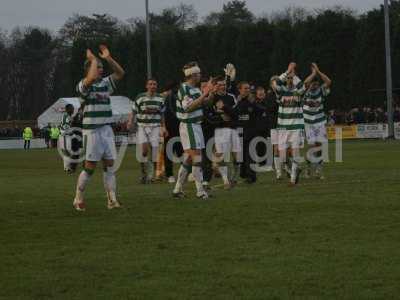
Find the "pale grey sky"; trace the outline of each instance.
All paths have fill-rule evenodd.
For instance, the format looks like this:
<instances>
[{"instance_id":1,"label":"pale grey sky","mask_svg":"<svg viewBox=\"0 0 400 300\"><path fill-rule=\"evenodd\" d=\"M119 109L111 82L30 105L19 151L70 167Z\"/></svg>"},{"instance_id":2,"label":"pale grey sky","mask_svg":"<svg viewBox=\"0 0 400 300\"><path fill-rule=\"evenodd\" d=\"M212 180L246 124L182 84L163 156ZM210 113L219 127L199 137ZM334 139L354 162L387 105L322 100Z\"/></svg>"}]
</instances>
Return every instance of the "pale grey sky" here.
<instances>
[{"instance_id":1,"label":"pale grey sky","mask_svg":"<svg viewBox=\"0 0 400 300\"><path fill-rule=\"evenodd\" d=\"M21 26L34 25L48 28L52 30L56 30L63 25L67 18L74 13L86 14L97 13L108 13L122 20L128 19L132 17L139 17L144 15L144 0L0 0L0 28L9 30L17 26ZM318 8L336 5L337 4L346 6L362 12L371 8L378 7L384 0L300 0L296 1L292 0L247 0L248 7L257 15L279 10L289 5L303 6L310 8ZM220 10L222 5L229 0L150 0L150 10L158 12L164 8L182 3L193 4L201 17L206 15L212 11Z\"/></svg>"}]
</instances>

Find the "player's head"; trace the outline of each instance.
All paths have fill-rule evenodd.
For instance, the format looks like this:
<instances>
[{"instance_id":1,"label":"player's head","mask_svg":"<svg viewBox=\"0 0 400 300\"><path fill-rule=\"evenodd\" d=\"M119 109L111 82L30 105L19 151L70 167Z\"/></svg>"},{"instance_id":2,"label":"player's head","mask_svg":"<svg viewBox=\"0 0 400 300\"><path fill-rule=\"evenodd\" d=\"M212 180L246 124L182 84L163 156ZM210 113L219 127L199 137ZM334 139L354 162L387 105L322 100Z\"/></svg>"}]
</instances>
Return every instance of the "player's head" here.
<instances>
[{"instance_id":1,"label":"player's head","mask_svg":"<svg viewBox=\"0 0 400 300\"><path fill-rule=\"evenodd\" d=\"M197 62L190 62L183 67L183 72L185 77L185 81L189 81L193 84L197 85L200 83L201 79L201 70Z\"/></svg>"},{"instance_id":2,"label":"player's head","mask_svg":"<svg viewBox=\"0 0 400 300\"><path fill-rule=\"evenodd\" d=\"M318 89L320 86L320 82L318 78L314 78L310 84L310 90L314 91Z\"/></svg>"},{"instance_id":3,"label":"player's head","mask_svg":"<svg viewBox=\"0 0 400 300\"><path fill-rule=\"evenodd\" d=\"M102 78L103 76L104 71L104 67L102 61L99 59L97 59L97 78ZM86 60L84 64L84 71L85 77L88 73L91 65L91 61L87 60Z\"/></svg>"},{"instance_id":4,"label":"player's head","mask_svg":"<svg viewBox=\"0 0 400 300\"><path fill-rule=\"evenodd\" d=\"M257 86L255 93L257 101L258 100L264 100L266 97L266 92L264 87L259 86L258 88Z\"/></svg>"},{"instance_id":5,"label":"player's head","mask_svg":"<svg viewBox=\"0 0 400 300\"><path fill-rule=\"evenodd\" d=\"M157 92L158 88L158 83L156 79L152 78L151 78L146 81L146 89L148 93L153 94Z\"/></svg>"},{"instance_id":6,"label":"player's head","mask_svg":"<svg viewBox=\"0 0 400 300\"><path fill-rule=\"evenodd\" d=\"M244 98L249 96L251 91L250 84L248 82L244 81L243 81L238 84L239 95L240 93L241 98Z\"/></svg>"},{"instance_id":7,"label":"player's head","mask_svg":"<svg viewBox=\"0 0 400 300\"><path fill-rule=\"evenodd\" d=\"M65 108L65 110L68 115L72 115L74 112L74 106L71 104L67 104Z\"/></svg>"},{"instance_id":8,"label":"player's head","mask_svg":"<svg viewBox=\"0 0 400 300\"><path fill-rule=\"evenodd\" d=\"M289 73L291 74L288 74L286 83L287 87L292 88L294 85L294 78L295 74L293 73Z\"/></svg>"},{"instance_id":9,"label":"player's head","mask_svg":"<svg viewBox=\"0 0 400 300\"><path fill-rule=\"evenodd\" d=\"M216 92L219 94L225 94L226 92L226 81L224 76L218 76L214 78L213 79L212 84L216 86Z\"/></svg>"}]
</instances>

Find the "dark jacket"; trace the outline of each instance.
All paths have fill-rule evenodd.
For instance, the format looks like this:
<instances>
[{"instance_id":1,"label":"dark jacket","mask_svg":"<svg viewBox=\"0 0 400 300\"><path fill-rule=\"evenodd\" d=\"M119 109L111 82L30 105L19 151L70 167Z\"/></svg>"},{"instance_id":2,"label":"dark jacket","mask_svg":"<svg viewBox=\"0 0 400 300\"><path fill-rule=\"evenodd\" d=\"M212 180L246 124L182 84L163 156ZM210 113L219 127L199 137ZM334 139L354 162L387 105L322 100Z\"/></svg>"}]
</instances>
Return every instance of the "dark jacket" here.
<instances>
[{"instance_id":1,"label":"dark jacket","mask_svg":"<svg viewBox=\"0 0 400 300\"><path fill-rule=\"evenodd\" d=\"M234 108L234 112L236 115L237 120L236 124L238 128L243 128L243 133L244 139L250 139L257 135L257 115L264 112L265 108L259 105L253 101L252 102L250 96L242 99L239 98L238 102Z\"/></svg>"},{"instance_id":2,"label":"dark jacket","mask_svg":"<svg viewBox=\"0 0 400 300\"><path fill-rule=\"evenodd\" d=\"M214 128L236 128L237 117L234 112L234 108L236 104L233 96L228 94L221 95L215 94L212 104L207 110L205 115L207 122L212 123ZM223 105L222 111L218 109L218 106L222 101Z\"/></svg>"},{"instance_id":3,"label":"dark jacket","mask_svg":"<svg viewBox=\"0 0 400 300\"><path fill-rule=\"evenodd\" d=\"M164 113L164 117L166 128L172 135L177 135L179 131L179 120L177 119L176 112L176 103L177 97L176 95L173 91L172 93L168 95L165 99L165 106L164 104L165 109Z\"/></svg>"},{"instance_id":4,"label":"dark jacket","mask_svg":"<svg viewBox=\"0 0 400 300\"><path fill-rule=\"evenodd\" d=\"M262 100L257 100L256 98L255 104L257 108L255 112L255 125L258 137L259 136L265 136L263 137L269 136L270 128L270 120L268 112L267 101L266 99Z\"/></svg>"}]
</instances>

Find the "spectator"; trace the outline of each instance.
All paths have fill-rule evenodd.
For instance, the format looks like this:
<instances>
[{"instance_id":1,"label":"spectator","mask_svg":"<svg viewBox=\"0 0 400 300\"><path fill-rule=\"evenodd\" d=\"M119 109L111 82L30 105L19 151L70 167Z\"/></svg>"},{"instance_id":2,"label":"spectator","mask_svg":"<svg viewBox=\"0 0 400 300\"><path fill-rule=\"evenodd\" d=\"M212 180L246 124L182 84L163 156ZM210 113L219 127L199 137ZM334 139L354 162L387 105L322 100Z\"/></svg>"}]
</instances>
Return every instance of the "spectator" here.
<instances>
[{"instance_id":1,"label":"spectator","mask_svg":"<svg viewBox=\"0 0 400 300\"><path fill-rule=\"evenodd\" d=\"M171 139L175 139L179 137L179 121L176 116L176 102L177 98L176 94L179 87L176 82L171 82L167 85L166 90L168 94L165 100L165 111L164 115L165 119L165 124L167 129L168 135L165 139L164 143L165 143L164 151L165 161L165 175L168 179L169 184L175 183L175 178L173 172L173 162L169 156L167 152L167 148L166 146ZM181 143L174 143L172 150L177 157L181 157L183 151Z\"/></svg>"},{"instance_id":2,"label":"spectator","mask_svg":"<svg viewBox=\"0 0 400 300\"><path fill-rule=\"evenodd\" d=\"M328 126L334 126L336 123L336 117L335 112L334 110L330 110L328 113L328 120L327 122Z\"/></svg>"},{"instance_id":3,"label":"spectator","mask_svg":"<svg viewBox=\"0 0 400 300\"><path fill-rule=\"evenodd\" d=\"M363 109L355 108L353 112L353 122L357 124L364 124L366 120L365 121L365 117L364 110Z\"/></svg>"},{"instance_id":4,"label":"spectator","mask_svg":"<svg viewBox=\"0 0 400 300\"><path fill-rule=\"evenodd\" d=\"M54 125L51 128L50 132L51 146L53 148L57 148L57 143L60 135L60 131L59 128Z\"/></svg>"},{"instance_id":5,"label":"spectator","mask_svg":"<svg viewBox=\"0 0 400 300\"><path fill-rule=\"evenodd\" d=\"M49 123L46 127L42 128L44 129L42 130L45 141L47 148L50 148L50 138L51 124Z\"/></svg>"},{"instance_id":6,"label":"spectator","mask_svg":"<svg viewBox=\"0 0 400 300\"><path fill-rule=\"evenodd\" d=\"M26 127L23 132L24 145L24 149L27 150L31 149L30 148L31 140L33 137L33 132L31 128L30 127Z\"/></svg>"}]
</instances>

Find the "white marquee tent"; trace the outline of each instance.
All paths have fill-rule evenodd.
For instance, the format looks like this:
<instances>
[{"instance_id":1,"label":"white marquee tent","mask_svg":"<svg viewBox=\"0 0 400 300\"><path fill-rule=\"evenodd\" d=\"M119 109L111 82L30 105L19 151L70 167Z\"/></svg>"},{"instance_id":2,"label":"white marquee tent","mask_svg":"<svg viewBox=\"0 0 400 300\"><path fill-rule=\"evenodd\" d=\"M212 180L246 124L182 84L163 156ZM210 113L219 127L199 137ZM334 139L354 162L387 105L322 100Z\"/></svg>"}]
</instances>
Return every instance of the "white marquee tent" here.
<instances>
[{"instance_id":1,"label":"white marquee tent","mask_svg":"<svg viewBox=\"0 0 400 300\"><path fill-rule=\"evenodd\" d=\"M79 98L60 98L50 107L46 111L41 114L37 120L39 128L43 128L49 124L60 124L62 120L62 115L65 110L65 106L68 104L72 104L75 109L75 113L77 112L80 106ZM114 122L123 122L127 121L129 112L132 110L131 105L131 101L129 98L122 96L111 96L111 103L113 114L113 118Z\"/></svg>"}]
</instances>

